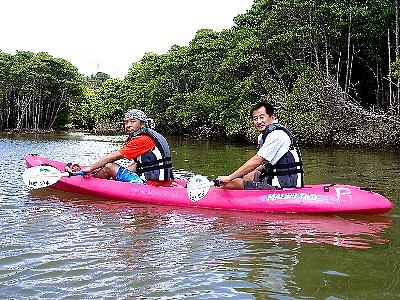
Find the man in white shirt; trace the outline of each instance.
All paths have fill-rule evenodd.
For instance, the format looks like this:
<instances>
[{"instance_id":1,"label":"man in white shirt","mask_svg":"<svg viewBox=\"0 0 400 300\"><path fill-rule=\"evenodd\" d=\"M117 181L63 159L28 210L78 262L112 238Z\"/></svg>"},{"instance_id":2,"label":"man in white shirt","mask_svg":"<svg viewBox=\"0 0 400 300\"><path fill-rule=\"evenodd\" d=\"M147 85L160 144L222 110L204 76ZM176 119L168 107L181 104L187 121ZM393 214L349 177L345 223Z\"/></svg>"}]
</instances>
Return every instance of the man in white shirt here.
<instances>
[{"instance_id":1,"label":"man in white shirt","mask_svg":"<svg viewBox=\"0 0 400 300\"><path fill-rule=\"evenodd\" d=\"M274 108L270 103L257 103L251 110L252 123L260 134L258 138L258 152L238 169L228 176L219 176L217 179L222 183L222 187L226 189L249 189L247 190L262 189L292 188L304 186L303 167L300 152L295 139L288 129L279 124L275 117Z\"/></svg>"}]
</instances>

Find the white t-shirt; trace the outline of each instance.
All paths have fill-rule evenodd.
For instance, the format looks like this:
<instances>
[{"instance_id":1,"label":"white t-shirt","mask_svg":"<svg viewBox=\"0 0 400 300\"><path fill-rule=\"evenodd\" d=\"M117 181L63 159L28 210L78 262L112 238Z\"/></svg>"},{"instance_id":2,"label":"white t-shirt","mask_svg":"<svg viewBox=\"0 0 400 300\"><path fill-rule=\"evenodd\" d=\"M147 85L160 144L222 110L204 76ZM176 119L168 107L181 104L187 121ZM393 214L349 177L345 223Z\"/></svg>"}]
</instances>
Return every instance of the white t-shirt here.
<instances>
[{"instance_id":1,"label":"white t-shirt","mask_svg":"<svg viewBox=\"0 0 400 300\"><path fill-rule=\"evenodd\" d=\"M269 162L274 165L285 153L289 151L291 143L290 137L282 130L275 130L268 134L262 147L258 150L257 155L263 158ZM258 140L260 143L263 134L259 134Z\"/></svg>"}]
</instances>

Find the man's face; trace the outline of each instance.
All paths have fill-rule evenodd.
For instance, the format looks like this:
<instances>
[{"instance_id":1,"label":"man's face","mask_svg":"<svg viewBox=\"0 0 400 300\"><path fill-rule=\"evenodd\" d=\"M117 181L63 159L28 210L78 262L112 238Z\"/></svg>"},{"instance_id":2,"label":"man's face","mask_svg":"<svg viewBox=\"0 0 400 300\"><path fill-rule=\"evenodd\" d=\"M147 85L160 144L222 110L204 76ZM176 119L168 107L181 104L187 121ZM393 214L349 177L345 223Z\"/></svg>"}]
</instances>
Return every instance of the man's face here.
<instances>
[{"instance_id":1,"label":"man's face","mask_svg":"<svg viewBox=\"0 0 400 300\"><path fill-rule=\"evenodd\" d=\"M137 119L133 118L127 118L129 119L125 119L125 122L124 127L127 134L129 134L138 130L143 127L143 125L141 121Z\"/></svg>"},{"instance_id":2,"label":"man's face","mask_svg":"<svg viewBox=\"0 0 400 300\"><path fill-rule=\"evenodd\" d=\"M267 127L267 126L273 122L275 118L273 116L269 116L266 112L265 107L261 107L253 112L252 121L253 119L253 124L258 132L263 132Z\"/></svg>"}]
</instances>

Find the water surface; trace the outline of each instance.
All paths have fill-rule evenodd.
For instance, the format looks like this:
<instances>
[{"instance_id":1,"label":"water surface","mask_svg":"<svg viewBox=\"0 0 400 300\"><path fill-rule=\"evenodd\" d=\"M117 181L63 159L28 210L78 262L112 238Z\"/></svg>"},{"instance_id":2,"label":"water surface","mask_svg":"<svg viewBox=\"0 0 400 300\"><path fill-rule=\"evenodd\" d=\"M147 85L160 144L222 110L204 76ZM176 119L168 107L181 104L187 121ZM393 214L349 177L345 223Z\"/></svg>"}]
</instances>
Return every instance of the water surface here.
<instances>
[{"instance_id":1,"label":"water surface","mask_svg":"<svg viewBox=\"0 0 400 300\"><path fill-rule=\"evenodd\" d=\"M333 149L302 149L307 183L346 183L368 187L391 198L396 207L389 213L381 216L268 214L229 212L149 205L140 203L115 201L46 189L30 191L22 184L21 175L25 168L23 158L26 153L35 153L58 160L90 164L103 155L120 147L124 137L100 136L75 134L7 136L0 136L1 161L0 170L0 298L25 299L53 298L62 299L108 298L123 299L219 299L224 298L249 299L397 299L400 294L399 212L400 154L395 152ZM202 174L212 178L229 173L254 154L254 146L191 140L169 137L178 176L187 178L195 174Z\"/></svg>"}]
</instances>

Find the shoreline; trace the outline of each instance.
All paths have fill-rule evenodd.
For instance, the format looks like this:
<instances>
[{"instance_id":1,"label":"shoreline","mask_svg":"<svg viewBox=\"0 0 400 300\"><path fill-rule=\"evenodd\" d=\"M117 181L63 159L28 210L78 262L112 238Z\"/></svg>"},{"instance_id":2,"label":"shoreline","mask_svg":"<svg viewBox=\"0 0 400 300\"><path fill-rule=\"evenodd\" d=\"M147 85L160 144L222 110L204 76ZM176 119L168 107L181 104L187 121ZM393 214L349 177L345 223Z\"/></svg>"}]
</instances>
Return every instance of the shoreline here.
<instances>
[{"instance_id":1,"label":"shoreline","mask_svg":"<svg viewBox=\"0 0 400 300\"><path fill-rule=\"evenodd\" d=\"M126 134L123 131L115 129L109 130L99 130L77 129L55 130L12 130L0 131L0 136L25 135L43 135L77 133L81 133L102 136L113 136L122 135ZM331 149L365 149L400 152L400 145L381 144L377 145L357 144L303 144L300 142L300 147L311 148L325 148L329 147ZM210 137L202 135L202 136L186 134L182 134L164 133L166 135L175 136L179 136L183 138L189 139L202 140L206 141L221 140L221 139L214 139ZM227 138L222 139L227 142L246 144L251 145L256 143L254 142L239 140L235 141Z\"/></svg>"}]
</instances>

